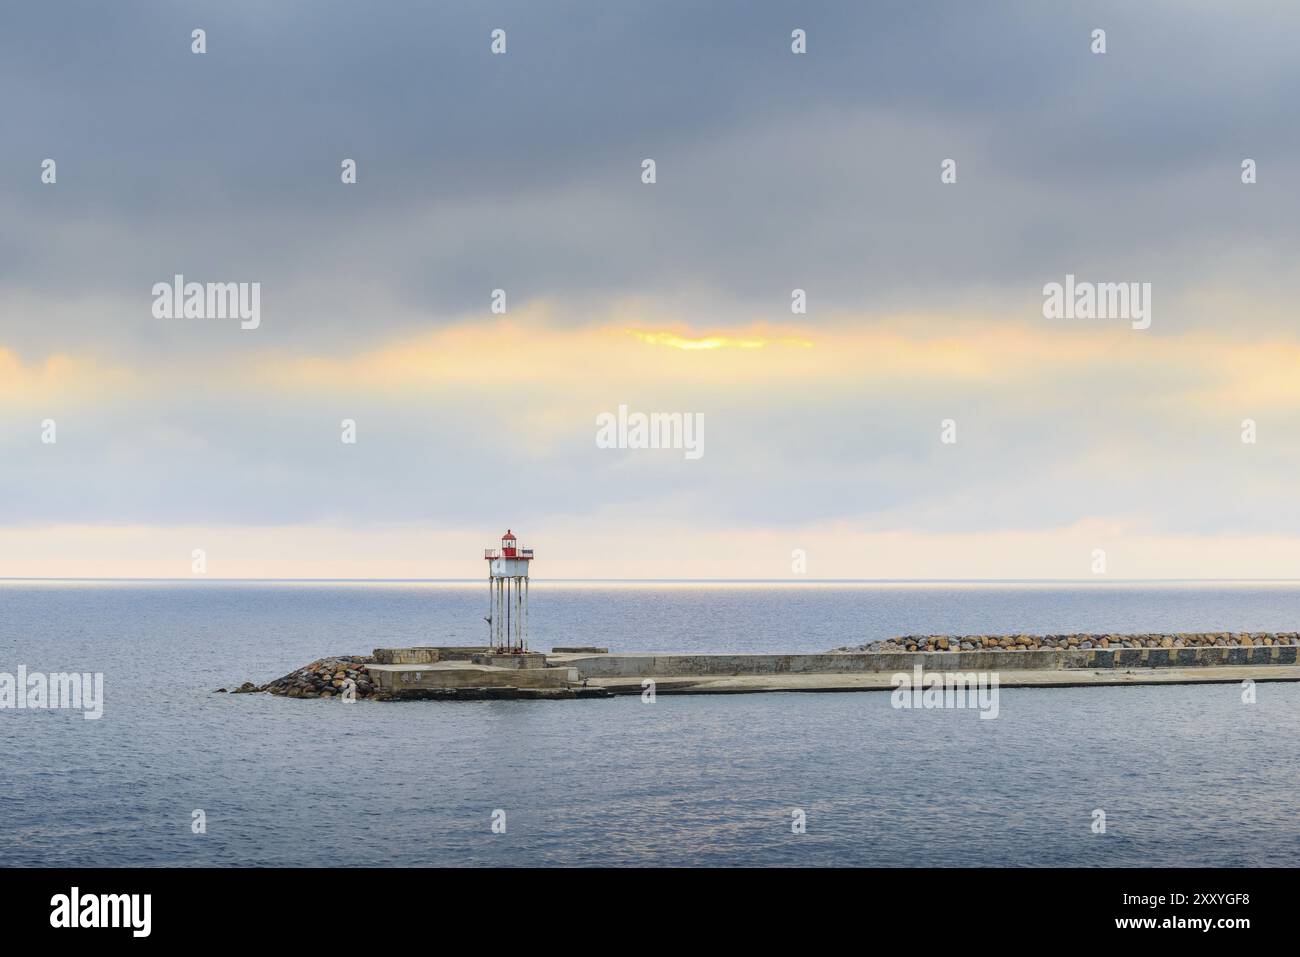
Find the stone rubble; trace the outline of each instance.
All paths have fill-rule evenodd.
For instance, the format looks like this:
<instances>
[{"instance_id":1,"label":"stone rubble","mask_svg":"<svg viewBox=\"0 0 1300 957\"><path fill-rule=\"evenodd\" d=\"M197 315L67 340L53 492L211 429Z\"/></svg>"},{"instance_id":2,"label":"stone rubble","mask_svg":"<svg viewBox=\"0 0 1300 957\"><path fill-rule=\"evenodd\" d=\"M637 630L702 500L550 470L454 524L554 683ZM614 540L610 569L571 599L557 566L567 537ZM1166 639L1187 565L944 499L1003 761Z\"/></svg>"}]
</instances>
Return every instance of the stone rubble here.
<instances>
[{"instance_id":1,"label":"stone rubble","mask_svg":"<svg viewBox=\"0 0 1300 957\"><path fill-rule=\"evenodd\" d=\"M262 692L294 698L315 698L330 699L342 696L347 679L355 681L357 699L377 697L378 690L372 681L366 666L375 663L373 656L352 656L345 655L323 658L261 686L246 681L232 693L249 693Z\"/></svg>"},{"instance_id":2,"label":"stone rubble","mask_svg":"<svg viewBox=\"0 0 1300 957\"><path fill-rule=\"evenodd\" d=\"M831 654L864 653L966 651L1066 650L1075 649L1221 647L1265 647L1300 644L1300 633L1174 633L1170 634L1081 634L1059 635L954 635L902 636L832 649Z\"/></svg>"}]
</instances>

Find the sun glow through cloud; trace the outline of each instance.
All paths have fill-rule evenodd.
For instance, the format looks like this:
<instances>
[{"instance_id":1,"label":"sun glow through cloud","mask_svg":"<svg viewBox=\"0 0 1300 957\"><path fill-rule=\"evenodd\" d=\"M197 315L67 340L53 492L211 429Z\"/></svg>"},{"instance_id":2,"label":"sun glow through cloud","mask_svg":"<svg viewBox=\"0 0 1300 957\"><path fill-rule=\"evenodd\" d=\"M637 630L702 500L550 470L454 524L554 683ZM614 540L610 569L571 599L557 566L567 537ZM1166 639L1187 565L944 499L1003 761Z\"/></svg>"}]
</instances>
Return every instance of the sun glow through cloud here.
<instances>
[{"instance_id":1,"label":"sun glow through cloud","mask_svg":"<svg viewBox=\"0 0 1300 957\"><path fill-rule=\"evenodd\" d=\"M757 349L772 345L806 348L811 348L813 343L807 339L791 338L770 339L766 338L739 338L721 335L693 337L665 331L653 332L631 329L630 334L644 343L665 346L686 351L709 350L728 348Z\"/></svg>"}]
</instances>

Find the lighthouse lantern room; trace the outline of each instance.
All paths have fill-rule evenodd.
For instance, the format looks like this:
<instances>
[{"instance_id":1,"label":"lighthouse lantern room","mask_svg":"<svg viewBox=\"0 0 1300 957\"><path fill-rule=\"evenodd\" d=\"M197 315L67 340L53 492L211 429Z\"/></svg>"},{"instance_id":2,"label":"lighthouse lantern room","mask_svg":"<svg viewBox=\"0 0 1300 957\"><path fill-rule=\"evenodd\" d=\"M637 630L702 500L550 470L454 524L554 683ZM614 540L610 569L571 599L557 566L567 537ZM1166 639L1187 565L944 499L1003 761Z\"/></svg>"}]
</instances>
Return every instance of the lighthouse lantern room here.
<instances>
[{"instance_id":1,"label":"lighthouse lantern room","mask_svg":"<svg viewBox=\"0 0 1300 957\"><path fill-rule=\"evenodd\" d=\"M487 618L491 650L495 652L520 654L527 651L527 633L529 566L533 556L533 549L519 547L513 531L507 530L501 541L500 549L485 549L489 573L490 614Z\"/></svg>"}]
</instances>

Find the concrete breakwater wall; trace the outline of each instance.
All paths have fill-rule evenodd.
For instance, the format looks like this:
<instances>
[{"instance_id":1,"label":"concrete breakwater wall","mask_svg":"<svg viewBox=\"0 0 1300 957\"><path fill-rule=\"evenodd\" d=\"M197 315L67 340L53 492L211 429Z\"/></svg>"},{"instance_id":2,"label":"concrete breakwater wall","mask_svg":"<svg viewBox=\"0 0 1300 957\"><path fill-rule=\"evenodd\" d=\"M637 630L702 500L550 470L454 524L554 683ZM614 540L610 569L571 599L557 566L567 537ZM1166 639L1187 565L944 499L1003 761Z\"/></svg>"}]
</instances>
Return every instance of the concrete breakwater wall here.
<instances>
[{"instance_id":1,"label":"concrete breakwater wall","mask_svg":"<svg viewBox=\"0 0 1300 957\"><path fill-rule=\"evenodd\" d=\"M832 653L883 652L933 652L948 651L1068 649L1106 649L1210 647L1270 647L1300 644L1300 633L1221 633L1113 634L1011 635L946 635L902 636L834 649Z\"/></svg>"},{"instance_id":2,"label":"concrete breakwater wall","mask_svg":"<svg viewBox=\"0 0 1300 957\"><path fill-rule=\"evenodd\" d=\"M1053 686L1181 683L1300 680L1300 642L1295 634L1112 636L925 636L925 641L894 639L857 648L805 654L609 653L600 648L570 648L541 653L495 655L482 647L436 646L375 650L374 656L337 656L321 659L261 686L246 681L235 693L263 692L295 698L404 700L408 699L579 698L641 693L644 679L653 678L664 693L721 694L762 691L858 691L890 688L893 675L920 668L931 671L1000 673L1004 686Z\"/></svg>"},{"instance_id":3,"label":"concrete breakwater wall","mask_svg":"<svg viewBox=\"0 0 1300 957\"><path fill-rule=\"evenodd\" d=\"M1153 648L1000 650L915 652L839 652L819 654L619 654L563 656L563 665L576 669L581 678L664 677L799 674L839 674L910 671L914 666L951 671L1060 670L1087 669L1194 667L1233 665L1297 665L1297 644L1266 646Z\"/></svg>"}]
</instances>

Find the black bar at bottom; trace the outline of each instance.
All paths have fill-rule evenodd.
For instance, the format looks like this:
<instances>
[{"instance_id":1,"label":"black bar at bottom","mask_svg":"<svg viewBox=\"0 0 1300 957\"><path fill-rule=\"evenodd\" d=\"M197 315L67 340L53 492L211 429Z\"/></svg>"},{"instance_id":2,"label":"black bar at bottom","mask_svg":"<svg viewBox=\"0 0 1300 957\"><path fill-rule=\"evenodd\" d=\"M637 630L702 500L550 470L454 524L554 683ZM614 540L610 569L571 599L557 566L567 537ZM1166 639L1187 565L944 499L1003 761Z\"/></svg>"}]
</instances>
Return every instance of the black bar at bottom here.
<instances>
[{"instance_id":1,"label":"black bar at bottom","mask_svg":"<svg viewBox=\"0 0 1300 957\"><path fill-rule=\"evenodd\" d=\"M1075 943L1100 938L1187 942L1192 936L1226 945L1287 933L1295 911L1298 870L1148 869L609 870L203 869L0 869L0 913L6 944L76 935L78 943L115 939L127 945L258 942L297 949L343 942L355 935L358 946L452 943L462 932L495 949L513 944L537 946L553 935L605 946L644 933L657 940L689 930L698 944L712 937L763 942L770 931L796 931L813 920L821 932L883 933L918 930L957 942L977 928L990 937Z\"/></svg>"}]
</instances>

